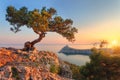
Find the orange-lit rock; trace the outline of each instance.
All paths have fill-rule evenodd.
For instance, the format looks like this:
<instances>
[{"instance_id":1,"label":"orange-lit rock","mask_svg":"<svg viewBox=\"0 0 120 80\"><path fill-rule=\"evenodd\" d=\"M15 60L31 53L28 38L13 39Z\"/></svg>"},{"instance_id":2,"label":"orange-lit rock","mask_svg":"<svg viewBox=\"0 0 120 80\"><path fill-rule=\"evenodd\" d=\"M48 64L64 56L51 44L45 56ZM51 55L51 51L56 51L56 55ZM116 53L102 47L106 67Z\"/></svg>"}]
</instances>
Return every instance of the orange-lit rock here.
<instances>
[{"instance_id":1,"label":"orange-lit rock","mask_svg":"<svg viewBox=\"0 0 120 80\"><path fill-rule=\"evenodd\" d=\"M66 76L62 77L56 73L54 73L50 72L51 65L60 66L64 64L61 64L59 59L57 55L55 53L44 51L37 51L37 50L29 52L23 51L19 49L9 48L0 48L0 80L31 80L29 79L34 80L72 80L69 78L71 78L70 76ZM70 68L66 69L66 70L70 71ZM71 73L66 73L69 74L72 76ZM63 72L65 72L64 70Z\"/></svg>"}]
</instances>

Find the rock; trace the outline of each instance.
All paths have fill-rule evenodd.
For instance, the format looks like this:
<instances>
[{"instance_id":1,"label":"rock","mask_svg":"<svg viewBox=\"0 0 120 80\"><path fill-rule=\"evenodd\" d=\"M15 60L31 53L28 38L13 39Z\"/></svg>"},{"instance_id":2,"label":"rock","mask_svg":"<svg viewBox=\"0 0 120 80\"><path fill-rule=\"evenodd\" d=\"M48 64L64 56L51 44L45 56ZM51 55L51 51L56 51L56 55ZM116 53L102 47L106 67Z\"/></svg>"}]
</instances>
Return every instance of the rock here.
<instances>
[{"instance_id":1,"label":"rock","mask_svg":"<svg viewBox=\"0 0 120 80\"><path fill-rule=\"evenodd\" d=\"M3 48L1 49L0 50L0 67L4 65L8 62L10 62L15 61L13 60L17 58L17 55L12 53L12 51L5 49L7 48Z\"/></svg>"},{"instance_id":2,"label":"rock","mask_svg":"<svg viewBox=\"0 0 120 80\"><path fill-rule=\"evenodd\" d=\"M31 52L24 51L20 49L10 48L0 48L0 80L72 80L71 74L72 75L71 71L68 65L65 64L64 61L60 61L60 60L56 54L52 52L44 51L39 51L36 49L33 51L29 51ZM59 74L50 72L51 65L55 65L56 66L61 67L62 73L60 76Z\"/></svg>"},{"instance_id":3,"label":"rock","mask_svg":"<svg viewBox=\"0 0 120 80\"><path fill-rule=\"evenodd\" d=\"M44 71L40 71L40 70L41 69L32 67L18 66L13 66L15 67L11 66L4 66L2 69L2 71L0 71L0 80L31 80L29 79L36 80L69 80L69 79L61 77L59 75Z\"/></svg>"},{"instance_id":4,"label":"rock","mask_svg":"<svg viewBox=\"0 0 120 80\"><path fill-rule=\"evenodd\" d=\"M60 69L61 67L60 74L61 76L66 77L72 79L72 74L73 76L72 71L70 68L70 66L60 59Z\"/></svg>"}]
</instances>

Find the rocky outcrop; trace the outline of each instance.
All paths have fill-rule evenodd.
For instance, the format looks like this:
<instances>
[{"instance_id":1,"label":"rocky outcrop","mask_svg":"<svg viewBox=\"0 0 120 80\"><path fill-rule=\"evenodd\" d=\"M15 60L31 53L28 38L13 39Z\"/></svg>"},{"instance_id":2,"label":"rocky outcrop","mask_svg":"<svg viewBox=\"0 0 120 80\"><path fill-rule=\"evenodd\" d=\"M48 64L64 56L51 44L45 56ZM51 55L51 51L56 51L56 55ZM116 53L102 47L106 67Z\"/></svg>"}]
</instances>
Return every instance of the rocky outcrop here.
<instances>
[{"instance_id":1,"label":"rocky outcrop","mask_svg":"<svg viewBox=\"0 0 120 80\"><path fill-rule=\"evenodd\" d=\"M64 78L59 76L59 75L51 73L46 69L43 67L38 67L38 68L27 66L28 67L22 66L7 66L9 65L5 66L2 68L1 67L0 76L0 80L70 80L68 78Z\"/></svg>"},{"instance_id":2,"label":"rocky outcrop","mask_svg":"<svg viewBox=\"0 0 120 80\"><path fill-rule=\"evenodd\" d=\"M91 49L78 49L72 48L67 45L66 46L62 48L59 52L59 53L63 53L67 55L79 54L82 55L88 55L92 54Z\"/></svg>"},{"instance_id":3,"label":"rocky outcrop","mask_svg":"<svg viewBox=\"0 0 120 80\"><path fill-rule=\"evenodd\" d=\"M7 48L0 48L0 80L72 80L72 73L70 69L69 65L65 64L64 61L60 60L56 54L52 52L44 51L39 51L35 49L34 51L28 51L30 52L19 50L21 49Z\"/></svg>"},{"instance_id":4,"label":"rocky outcrop","mask_svg":"<svg viewBox=\"0 0 120 80\"><path fill-rule=\"evenodd\" d=\"M64 77L71 78L72 80L72 75L73 75L69 65L64 62L65 61L60 60L60 69L61 67L60 71L60 75Z\"/></svg>"}]
</instances>

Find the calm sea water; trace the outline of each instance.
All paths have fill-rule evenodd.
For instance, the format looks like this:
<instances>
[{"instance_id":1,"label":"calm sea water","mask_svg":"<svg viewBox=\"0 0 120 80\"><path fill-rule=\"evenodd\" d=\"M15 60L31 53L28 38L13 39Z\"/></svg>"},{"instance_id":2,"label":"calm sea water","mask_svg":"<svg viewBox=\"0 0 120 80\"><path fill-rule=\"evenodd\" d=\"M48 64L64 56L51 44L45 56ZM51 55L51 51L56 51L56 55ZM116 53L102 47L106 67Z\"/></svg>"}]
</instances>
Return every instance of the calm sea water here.
<instances>
[{"instance_id":1,"label":"calm sea water","mask_svg":"<svg viewBox=\"0 0 120 80\"><path fill-rule=\"evenodd\" d=\"M42 50L49 51L56 53L59 57L61 59L65 61L67 61L74 64L79 65L84 65L85 63L90 61L89 56L81 55L66 55L62 53L57 53L65 46L67 45L61 44L57 45L59 44L36 44L38 45L34 45L36 46L38 50ZM19 48L23 48L23 44L0 44L0 47L10 47ZM86 48L89 49L93 47L90 45L80 45L76 44L78 45L69 45L70 47L78 49L84 49Z\"/></svg>"}]
</instances>

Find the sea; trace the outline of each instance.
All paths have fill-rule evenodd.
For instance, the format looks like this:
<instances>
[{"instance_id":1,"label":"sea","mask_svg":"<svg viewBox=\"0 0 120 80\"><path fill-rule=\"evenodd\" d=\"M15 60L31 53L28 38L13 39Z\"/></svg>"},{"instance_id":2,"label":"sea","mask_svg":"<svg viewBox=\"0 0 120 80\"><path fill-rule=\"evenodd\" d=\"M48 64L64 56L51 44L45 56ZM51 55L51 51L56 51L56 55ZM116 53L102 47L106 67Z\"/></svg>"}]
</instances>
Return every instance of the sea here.
<instances>
[{"instance_id":1,"label":"sea","mask_svg":"<svg viewBox=\"0 0 120 80\"><path fill-rule=\"evenodd\" d=\"M89 44L36 44L35 46L38 50L42 51L41 50L53 52L57 54L59 58L63 60L71 63L74 64L81 66L86 64L86 63L90 61L89 56L85 55L66 55L62 53L59 53L59 52L64 46L68 45L70 47L77 49L91 49L93 46ZM11 47L20 49L23 48L24 45L22 44L0 44L0 47Z\"/></svg>"}]
</instances>

